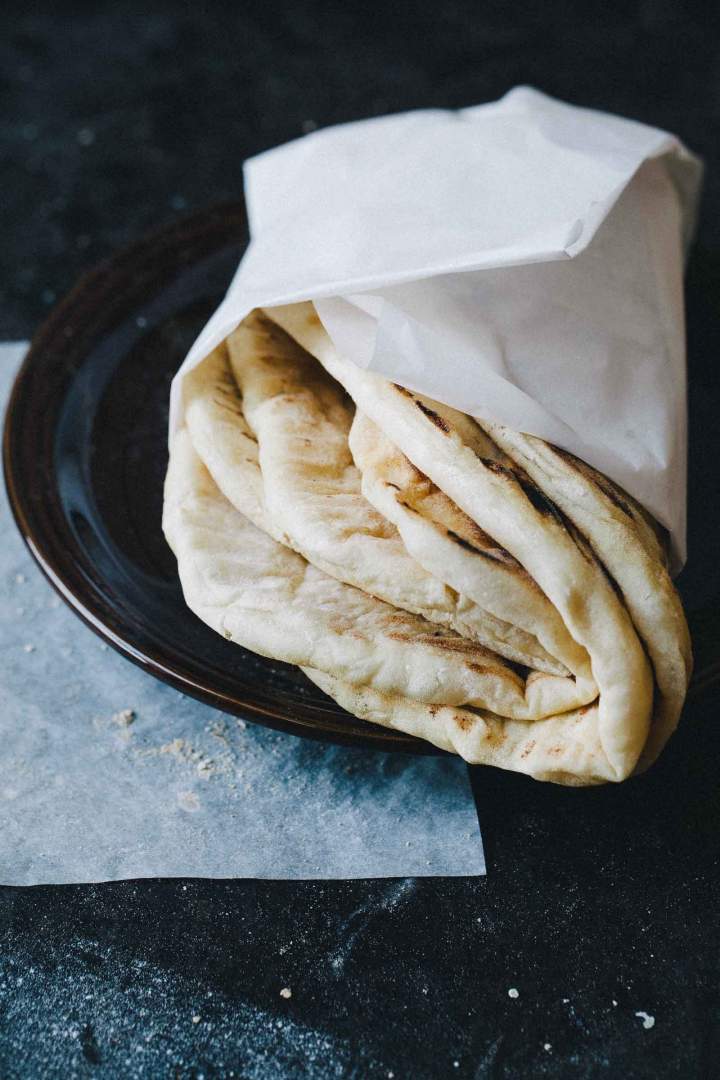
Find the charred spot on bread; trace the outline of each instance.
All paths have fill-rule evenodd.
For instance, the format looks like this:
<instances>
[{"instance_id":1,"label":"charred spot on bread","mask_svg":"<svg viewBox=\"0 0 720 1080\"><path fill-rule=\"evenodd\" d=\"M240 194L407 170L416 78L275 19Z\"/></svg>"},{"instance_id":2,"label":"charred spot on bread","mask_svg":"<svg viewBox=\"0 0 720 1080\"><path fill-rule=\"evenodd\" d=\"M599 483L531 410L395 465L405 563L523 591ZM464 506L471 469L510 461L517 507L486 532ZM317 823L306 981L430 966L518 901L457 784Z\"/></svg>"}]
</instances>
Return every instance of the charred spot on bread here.
<instances>
[{"instance_id":1,"label":"charred spot on bread","mask_svg":"<svg viewBox=\"0 0 720 1080\"><path fill-rule=\"evenodd\" d=\"M533 507L543 516L551 516L560 521L559 512L555 506L539 487L535 484L524 473L516 472L515 477L521 488Z\"/></svg>"},{"instance_id":2,"label":"charred spot on bread","mask_svg":"<svg viewBox=\"0 0 720 1080\"><path fill-rule=\"evenodd\" d=\"M513 469L494 459L481 457L479 460L484 467L490 471L498 475L505 476L511 479L515 479L516 475Z\"/></svg>"},{"instance_id":3,"label":"charred spot on bread","mask_svg":"<svg viewBox=\"0 0 720 1080\"><path fill-rule=\"evenodd\" d=\"M440 430L444 433L448 433L450 428L446 421L436 412L427 406L421 401L416 399L415 404L426 417Z\"/></svg>"},{"instance_id":4,"label":"charred spot on bread","mask_svg":"<svg viewBox=\"0 0 720 1080\"><path fill-rule=\"evenodd\" d=\"M519 565L515 559L507 552L504 549L497 547L492 548L477 546L451 529L447 529L446 532L449 539L463 549L472 553L477 554L492 561L505 565Z\"/></svg>"},{"instance_id":5,"label":"charred spot on bread","mask_svg":"<svg viewBox=\"0 0 720 1080\"><path fill-rule=\"evenodd\" d=\"M519 486L535 510L544 517L552 517L560 524L565 526L565 522L558 508L530 478L523 470L505 465L493 459L481 458L481 462L489 471L513 481Z\"/></svg>"},{"instance_id":6,"label":"charred spot on bread","mask_svg":"<svg viewBox=\"0 0 720 1080\"><path fill-rule=\"evenodd\" d=\"M593 481L609 501L622 511L626 515L631 518L633 517L630 506L613 485L597 470L593 468L570 452L563 449L553 444L548 444L555 453L568 465L587 479Z\"/></svg>"}]
</instances>

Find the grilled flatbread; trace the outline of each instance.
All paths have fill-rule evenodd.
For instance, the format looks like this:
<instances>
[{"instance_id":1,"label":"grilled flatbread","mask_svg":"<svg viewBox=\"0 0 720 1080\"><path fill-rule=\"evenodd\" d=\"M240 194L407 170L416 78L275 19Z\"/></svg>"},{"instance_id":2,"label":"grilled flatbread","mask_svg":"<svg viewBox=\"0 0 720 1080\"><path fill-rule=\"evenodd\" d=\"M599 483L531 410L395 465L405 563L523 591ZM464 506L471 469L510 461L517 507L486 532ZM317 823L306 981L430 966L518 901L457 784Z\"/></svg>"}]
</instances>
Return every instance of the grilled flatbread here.
<instances>
[{"instance_id":1,"label":"grilled flatbread","mask_svg":"<svg viewBox=\"0 0 720 1080\"><path fill-rule=\"evenodd\" d=\"M184 377L182 389L186 424L196 451L227 500L258 528L282 544L290 542L268 512L265 503L263 483L259 464L257 440L245 421L241 398L230 367L224 342Z\"/></svg>"},{"instance_id":2,"label":"grilled flatbread","mask_svg":"<svg viewBox=\"0 0 720 1080\"><path fill-rule=\"evenodd\" d=\"M491 764L566 785L622 780L652 762L677 723L693 663L685 617L668 573L665 537L651 517L605 476L556 447L489 422L479 421L355 366L338 355L311 305L299 304L254 315L183 380L186 427L173 437L162 524L174 550L187 604L218 633L258 653L299 665L317 685L356 716L422 737L473 762Z\"/></svg>"},{"instance_id":3,"label":"grilled flatbread","mask_svg":"<svg viewBox=\"0 0 720 1080\"><path fill-rule=\"evenodd\" d=\"M654 761L677 725L692 671L692 655L689 631L680 599L667 570L666 553L653 522L638 504L598 472L568 453L537 438L521 434L496 424L483 424L484 428L509 457L521 467L587 539L591 547L606 568L621 591L625 605L646 648L653 666L658 692L653 724L638 766L642 770Z\"/></svg>"},{"instance_id":4,"label":"grilled flatbread","mask_svg":"<svg viewBox=\"0 0 720 1080\"><path fill-rule=\"evenodd\" d=\"M459 754L470 763L490 765L529 775L536 779L571 786L586 786L615 780L614 771L604 753L599 737L597 704L575 711L533 722L507 720L482 711L423 704L406 698L379 693L367 687L354 687L322 672L304 667L305 675L346 710L363 719L419 737L445 750Z\"/></svg>"},{"instance_id":5,"label":"grilled flatbread","mask_svg":"<svg viewBox=\"0 0 720 1080\"><path fill-rule=\"evenodd\" d=\"M588 651L599 694L597 723L601 747L616 780L622 780L634 770L648 739L653 713L653 672L626 606L588 540L520 466L503 463L500 449L489 455L483 448L492 440L470 418L361 369L339 356L309 303L271 309L268 314L321 362L361 409L427 478L524 567L556 608L571 636Z\"/></svg>"},{"instance_id":6,"label":"grilled flatbread","mask_svg":"<svg viewBox=\"0 0 720 1080\"><path fill-rule=\"evenodd\" d=\"M314 359L267 319L253 315L228 339L226 356L221 347L190 373L183 386L186 420L194 446L222 491L234 506L276 539L289 545L322 570L389 603L456 630L510 660L547 675L567 676L569 669L541 645L534 633L503 617L501 610L487 610L411 558L395 526L366 502L348 445L348 434L354 410L347 396ZM585 653L573 672L577 679L545 680L543 695L548 699L554 685L555 698L550 711L582 705L594 699L597 692Z\"/></svg>"},{"instance_id":7,"label":"grilled flatbread","mask_svg":"<svg viewBox=\"0 0 720 1080\"><path fill-rule=\"evenodd\" d=\"M163 523L165 535L176 556L186 603L204 621L223 636L262 655L327 672L345 682L430 704L471 705L505 716L532 719L548 715L554 708L553 683L561 681L550 675L525 678L503 660L480 645L335 580L257 528L226 500L195 452L187 429L181 429L173 438L165 489Z\"/></svg>"},{"instance_id":8,"label":"grilled flatbread","mask_svg":"<svg viewBox=\"0 0 720 1080\"><path fill-rule=\"evenodd\" d=\"M426 570L439 576L451 586L491 612L532 635L580 681L592 680L588 654L569 634L558 612L523 567L473 521L408 460L365 414L357 411L350 433L349 444L356 464L361 471L363 495L397 527L407 550Z\"/></svg>"}]
</instances>

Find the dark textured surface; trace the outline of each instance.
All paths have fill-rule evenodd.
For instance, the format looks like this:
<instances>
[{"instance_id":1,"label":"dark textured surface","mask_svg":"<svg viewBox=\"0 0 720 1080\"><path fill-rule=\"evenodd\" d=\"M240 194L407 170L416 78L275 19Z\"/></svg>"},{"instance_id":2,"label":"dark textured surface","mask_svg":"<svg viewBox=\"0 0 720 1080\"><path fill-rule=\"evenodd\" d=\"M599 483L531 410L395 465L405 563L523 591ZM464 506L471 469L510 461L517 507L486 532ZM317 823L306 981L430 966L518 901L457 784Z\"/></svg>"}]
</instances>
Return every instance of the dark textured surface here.
<instances>
[{"instance_id":1,"label":"dark textured surface","mask_svg":"<svg viewBox=\"0 0 720 1080\"><path fill-rule=\"evenodd\" d=\"M0 891L0 1076L347 1077L710 1077L716 1075L720 1041L718 711L717 698L689 708L683 729L651 774L619 789L562 791L487 770L476 777L489 865L487 881L303 884L160 882ZM172 215L237 193L242 157L317 125L418 105L463 105L495 96L522 80L577 102L617 110L677 131L710 165L700 243L689 277L694 485L699 492L697 464L716 467L720 272L720 49L704 8L662 1L578 6L550 2L525 15L505 4L381 5L221 5L113 5L102 1L85 5L6 5L0 20L0 154L3 198L0 255L0 337L27 335L83 268ZM696 505L688 589L700 592L713 572L718 533L703 527L703 505ZM645 1030L638 1010L656 1018Z\"/></svg>"}]
</instances>

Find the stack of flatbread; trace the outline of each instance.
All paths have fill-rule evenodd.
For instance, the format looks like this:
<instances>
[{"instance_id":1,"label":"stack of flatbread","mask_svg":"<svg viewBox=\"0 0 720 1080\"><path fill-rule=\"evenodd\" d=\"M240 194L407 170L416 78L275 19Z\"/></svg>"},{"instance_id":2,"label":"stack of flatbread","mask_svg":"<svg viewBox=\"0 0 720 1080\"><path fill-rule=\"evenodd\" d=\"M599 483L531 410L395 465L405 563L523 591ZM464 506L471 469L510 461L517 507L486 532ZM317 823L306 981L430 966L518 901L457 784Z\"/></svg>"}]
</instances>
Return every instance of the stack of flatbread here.
<instances>
[{"instance_id":1,"label":"stack of flatbread","mask_svg":"<svg viewBox=\"0 0 720 1080\"><path fill-rule=\"evenodd\" d=\"M642 507L593 468L544 441L465 415L356 366L339 356L310 303L256 312L183 379L184 425L173 437L165 491L164 531L176 555L186 602L199 617L228 639L257 653L299 665L316 685L357 717L419 736L474 763L486 763L558 783L579 785L621 780L652 763L677 724L691 672L691 650L685 617L667 569L665 534Z\"/></svg>"}]
</instances>

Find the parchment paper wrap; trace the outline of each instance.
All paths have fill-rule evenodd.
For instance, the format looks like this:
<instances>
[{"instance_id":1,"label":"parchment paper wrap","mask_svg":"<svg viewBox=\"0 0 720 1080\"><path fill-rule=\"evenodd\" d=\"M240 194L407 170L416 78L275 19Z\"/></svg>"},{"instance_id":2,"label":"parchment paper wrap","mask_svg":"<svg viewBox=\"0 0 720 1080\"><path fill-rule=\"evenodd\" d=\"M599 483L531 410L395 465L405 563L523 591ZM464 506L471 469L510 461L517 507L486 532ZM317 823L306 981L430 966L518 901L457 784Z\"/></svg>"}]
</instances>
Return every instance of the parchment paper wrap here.
<instances>
[{"instance_id":1,"label":"parchment paper wrap","mask_svg":"<svg viewBox=\"0 0 720 1080\"><path fill-rule=\"evenodd\" d=\"M426 110L346 124L316 132L246 161L244 180L252 241L226 296L193 347L174 383L171 424L181 421L179 379L255 308L311 299L339 351L354 362L462 410L544 438L571 451L609 475L645 505L671 531L677 567L685 554L686 452L685 336L682 285L683 256L692 234L702 165L674 136L640 123L558 102L530 88L520 86L497 102L457 111Z\"/></svg>"}]
</instances>

